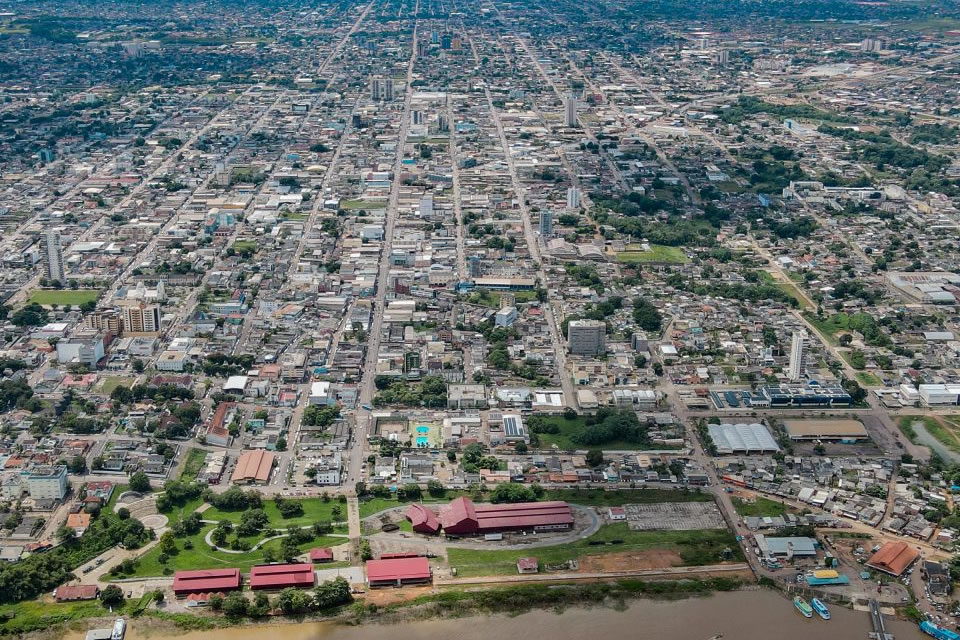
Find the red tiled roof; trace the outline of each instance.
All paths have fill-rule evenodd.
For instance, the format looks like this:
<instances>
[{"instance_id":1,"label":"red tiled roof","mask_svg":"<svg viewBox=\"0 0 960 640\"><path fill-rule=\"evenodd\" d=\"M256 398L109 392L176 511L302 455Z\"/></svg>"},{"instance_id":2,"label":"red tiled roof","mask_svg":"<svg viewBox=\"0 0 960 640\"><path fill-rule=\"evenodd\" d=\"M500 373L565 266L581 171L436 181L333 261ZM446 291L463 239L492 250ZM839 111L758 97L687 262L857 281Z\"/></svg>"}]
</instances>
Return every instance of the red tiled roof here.
<instances>
[{"instance_id":1,"label":"red tiled roof","mask_svg":"<svg viewBox=\"0 0 960 640\"><path fill-rule=\"evenodd\" d=\"M869 559L866 564L876 569L895 575L900 575L921 555L907 543L901 541L886 544Z\"/></svg>"},{"instance_id":2,"label":"red tiled roof","mask_svg":"<svg viewBox=\"0 0 960 640\"><path fill-rule=\"evenodd\" d=\"M367 578L370 583L422 580L430 579L431 575L428 558L422 557L415 557L413 558L400 558L371 560L366 563Z\"/></svg>"},{"instance_id":3,"label":"red tiled roof","mask_svg":"<svg viewBox=\"0 0 960 640\"><path fill-rule=\"evenodd\" d=\"M332 549L328 548L315 548L310 550L310 557L311 561L315 562L322 561L329 561L333 560L333 553Z\"/></svg>"},{"instance_id":4,"label":"red tiled roof","mask_svg":"<svg viewBox=\"0 0 960 640\"><path fill-rule=\"evenodd\" d=\"M440 509L440 521L445 532L453 534L474 534L513 529L533 528L539 526L568 526L573 524L573 515L568 503L559 501L506 504L490 504L474 505L467 497L460 497Z\"/></svg>"},{"instance_id":5,"label":"red tiled roof","mask_svg":"<svg viewBox=\"0 0 960 640\"><path fill-rule=\"evenodd\" d=\"M57 588L56 598L57 602L84 600L91 600L97 598L98 588L96 585L65 585Z\"/></svg>"},{"instance_id":6,"label":"red tiled roof","mask_svg":"<svg viewBox=\"0 0 960 640\"><path fill-rule=\"evenodd\" d=\"M277 589L289 587L310 587L314 585L315 578L312 564L302 563L267 565L254 566L250 571L249 582L252 589Z\"/></svg>"}]
</instances>

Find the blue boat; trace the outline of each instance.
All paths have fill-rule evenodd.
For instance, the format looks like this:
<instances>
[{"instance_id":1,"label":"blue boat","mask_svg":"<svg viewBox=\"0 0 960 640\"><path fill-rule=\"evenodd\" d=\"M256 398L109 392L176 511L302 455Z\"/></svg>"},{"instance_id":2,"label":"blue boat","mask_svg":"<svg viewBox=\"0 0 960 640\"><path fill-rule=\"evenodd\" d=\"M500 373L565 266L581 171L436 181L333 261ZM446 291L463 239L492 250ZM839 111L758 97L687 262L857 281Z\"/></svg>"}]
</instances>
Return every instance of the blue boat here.
<instances>
[{"instance_id":1,"label":"blue boat","mask_svg":"<svg viewBox=\"0 0 960 640\"><path fill-rule=\"evenodd\" d=\"M924 621L919 624L921 631L939 640L960 640L960 634L935 624L929 621Z\"/></svg>"},{"instance_id":2,"label":"blue boat","mask_svg":"<svg viewBox=\"0 0 960 640\"><path fill-rule=\"evenodd\" d=\"M831 615L827 607L823 602L816 598L813 598L811 602L812 606L814 610L822 619L827 620L831 619Z\"/></svg>"},{"instance_id":3,"label":"blue boat","mask_svg":"<svg viewBox=\"0 0 960 640\"><path fill-rule=\"evenodd\" d=\"M798 596L793 599L793 603L796 608L804 617L811 618L813 614L813 611L809 604L805 600L799 596Z\"/></svg>"}]
</instances>

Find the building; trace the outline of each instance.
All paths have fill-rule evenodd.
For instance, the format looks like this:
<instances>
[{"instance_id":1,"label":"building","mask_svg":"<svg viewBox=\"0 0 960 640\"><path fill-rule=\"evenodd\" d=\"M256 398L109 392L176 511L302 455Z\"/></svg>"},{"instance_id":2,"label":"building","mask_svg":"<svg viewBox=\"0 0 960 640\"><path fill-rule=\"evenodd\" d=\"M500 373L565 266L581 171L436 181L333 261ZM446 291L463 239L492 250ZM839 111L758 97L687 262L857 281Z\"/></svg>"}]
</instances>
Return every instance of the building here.
<instances>
[{"instance_id":1,"label":"building","mask_svg":"<svg viewBox=\"0 0 960 640\"><path fill-rule=\"evenodd\" d=\"M252 567L249 576L250 588L254 590L265 589L274 589L278 590L291 587L300 588L312 588L315 584L315 576L312 563L294 563L292 564L260 565Z\"/></svg>"},{"instance_id":2,"label":"building","mask_svg":"<svg viewBox=\"0 0 960 640\"><path fill-rule=\"evenodd\" d=\"M899 576L920 557L920 553L904 541L885 543L866 563L866 566L891 575Z\"/></svg>"},{"instance_id":3,"label":"building","mask_svg":"<svg viewBox=\"0 0 960 640\"><path fill-rule=\"evenodd\" d=\"M509 308L500 309L495 315L495 326L500 327L511 327L517 319L517 309L514 307L507 307Z\"/></svg>"},{"instance_id":4,"label":"building","mask_svg":"<svg viewBox=\"0 0 960 640\"><path fill-rule=\"evenodd\" d=\"M517 560L516 565L519 574L534 574L538 573L539 565L537 558L533 557L522 557Z\"/></svg>"},{"instance_id":5,"label":"building","mask_svg":"<svg viewBox=\"0 0 960 640\"><path fill-rule=\"evenodd\" d=\"M84 326L97 331L108 333L114 336L119 336L123 331L123 316L117 310L112 309L108 310L97 310L89 314L84 317Z\"/></svg>"},{"instance_id":6,"label":"building","mask_svg":"<svg viewBox=\"0 0 960 640\"><path fill-rule=\"evenodd\" d=\"M309 553L310 561L315 564L320 564L333 562L334 558L333 550L328 547L323 548L317 548L311 549Z\"/></svg>"},{"instance_id":7,"label":"building","mask_svg":"<svg viewBox=\"0 0 960 640\"><path fill-rule=\"evenodd\" d=\"M539 232L541 237L546 238L552 237L553 231L553 210L545 209L540 212L539 227Z\"/></svg>"},{"instance_id":8,"label":"building","mask_svg":"<svg viewBox=\"0 0 960 640\"><path fill-rule=\"evenodd\" d=\"M806 374L806 354L808 339L807 332L803 330L793 331L792 337L790 357L787 375L791 382L799 382Z\"/></svg>"},{"instance_id":9,"label":"building","mask_svg":"<svg viewBox=\"0 0 960 640\"><path fill-rule=\"evenodd\" d=\"M231 478L234 483L253 483L264 484L268 481L275 457L273 453L265 450L257 450L243 452L238 459Z\"/></svg>"},{"instance_id":10,"label":"building","mask_svg":"<svg viewBox=\"0 0 960 640\"><path fill-rule=\"evenodd\" d=\"M161 313L159 305L155 304L149 304L141 301L131 305L124 305L122 308L124 330L129 333L140 334L156 334L160 332L161 328Z\"/></svg>"},{"instance_id":11,"label":"building","mask_svg":"<svg viewBox=\"0 0 960 640\"><path fill-rule=\"evenodd\" d=\"M486 396L485 386L481 384L450 384L447 388L447 394L448 408L458 410L465 409L486 408L488 404Z\"/></svg>"},{"instance_id":12,"label":"building","mask_svg":"<svg viewBox=\"0 0 960 640\"><path fill-rule=\"evenodd\" d=\"M425 534L434 535L438 533L441 526L433 510L421 504L413 503L407 509L405 513L405 517L411 524L414 532Z\"/></svg>"},{"instance_id":13,"label":"building","mask_svg":"<svg viewBox=\"0 0 960 640\"><path fill-rule=\"evenodd\" d=\"M852 397L839 385L826 385L810 379L805 385L796 384L786 385L761 385L751 400L751 406L777 408L843 407L849 407L852 403Z\"/></svg>"},{"instance_id":14,"label":"building","mask_svg":"<svg viewBox=\"0 0 960 640\"><path fill-rule=\"evenodd\" d=\"M568 323L568 349L571 354L589 356L602 355L606 350L605 340L606 326L604 322L593 320L573 320Z\"/></svg>"},{"instance_id":15,"label":"building","mask_svg":"<svg viewBox=\"0 0 960 640\"><path fill-rule=\"evenodd\" d=\"M222 568L218 569L177 571L174 575L173 589L176 596L181 597L194 593L221 592L239 590L242 585L242 579L239 568Z\"/></svg>"},{"instance_id":16,"label":"building","mask_svg":"<svg viewBox=\"0 0 960 640\"><path fill-rule=\"evenodd\" d=\"M49 280L64 283L66 279L60 232L53 230L47 230L43 236L42 246L44 256L43 267L44 274Z\"/></svg>"},{"instance_id":17,"label":"building","mask_svg":"<svg viewBox=\"0 0 960 640\"><path fill-rule=\"evenodd\" d=\"M718 454L770 454L779 452L780 448L770 433L763 424L756 423L751 424L708 424L708 432Z\"/></svg>"},{"instance_id":18,"label":"building","mask_svg":"<svg viewBox=\"0 0 960 640\"><path fill-rule=\"evenodd\" d=\"M409 584L415 584L428 583L432 581L432 574L427 557L405 557L403 558L390 558L367 561L366 566L367 580L370 587L397 587Z\"/></svg>"},{"instance_id":19,"label":"building","mask_svg":"<svg viewBox=\"0 0 960 640\"><path fill-rule=\"evenodd\" d=\"M960 401L960 385L954 384L920 384L917 390L920 399L926 406L947 405L957 405Z\"/></svg>"},{"instance_id":20,"label":"building","mask_svg":"<svg viewBox=\"0 0 960 640\"><path fill-rule=\"evenodd\" d=\"M952 589L949 568L949 564L930 561L923 561L922 570L929 587L930 593L934 595L941 596L949 595Z\"/></svg>"},{"instance_id":21,"label":"building","mask_svg":"<svg viewBox=\"0 0 960 640\"><path fill-rule=\"evenodd\" d=\"M371 100L375 101L379 101L381 98L381 79L376 77L371 77L369 81L370 95Z\"/></svg>"},{"instance_id":22,"label":"building","mask_svg":"<svg viewBox=\"0 0 960 640\"><path fill-rule=\"evenodd\" d=\"M458 536L467 535L481 535L506 531L549 531L570 529L574 522L572 511L568 503L558 501L529 503L476 505L467 497L461 497L441 507L439 519L444 532L448 535Z\"/></svg>"},{"instance_id":23,"label":"building","mask_svg":"<svg viewBox=\"0 0 960 640\"><path fill-rule=\"evenodd\" d=\"M508 443L529 442L529 437L527 431L520 414L505 414L502 418L502 425L504 438Z\"/></svg>"},{"instance_id":24,"label":"building","mask_svg":"<svg viewBox=\"0 0 960 640\"><path fill-rule=\"evenodd\" d=\"M98 598L99 588L95 585L62 585L57 588L55 597L57 602L68 602L75 601L92 600Z\"/></svg>"},{"instance_id":25,"label":"building","mask_svg":"<svg viewBox=\"0 0 960 640\"><path fill-rule=\"evenodd\" d=\"M783 558L789 561L796 557L816 557L816 541L809 537L769 537L762 534L756 534L755 539L762 556L766 558Z\"/></svg>"},{"instance_id":26,"label":"building","mask_svg":"<svg viewBox=\"0 0 960 640\"><path fill-rule=\"evenodd\" d=\"M67 469L65 465L54 466L50 465L35 466L26 472L26 488L31 497L35 499L45 499L62 500L68 491Z\"/></svg>"},{"instance_id":27,"label":"building","mask_svg":"<svg viewBox=\"0 0 960 640\"><path fill-rule=\"evenodd\" d=\"M386 77L383 82L383 96L386 101L392 101L394 98L394 81L392 77Z\"/></svg>"},{"instance_id":28,"label":"building","mask_svg":"<svg viewBox=\"0 0 960 640\"><path fill-rule=\"evenodd\" d=\"M581 193L578 187L569 187L567 190L567 209L579 209L581 205Z\"/></svg>"},{"instance_id":29,"label":"building","mask_svg":"<svg viewBox=\"0 0 960 640\"><path fill-rule=\"evenodd\" d=\"M849 419L818 419L814 420L784 420L784 426L789 436L793 441L812 440L852 442L868 439L868 434L864 425L857 420Z\"/></svg>"},{"instance_id":30,"label":"building","mask_svg":"<svg viewBox=\"0 0 960 640\"><path fill-rule=\"evenodd\" d=\"M73 530L77 536L81 536L89 528L91 520L91 513L79 512L77 513L70 513L67 517L65 524L65 526Z\"/></svg>"},{"instance_id":31,"label":"building","mask_svg":"<svg viewBox=\"0 0 960 640\"><path fill-rule=\"evenodd\" d=\"M573 127L577 126L577 100L575 96L569 93L564 100L564 125L567 127Z\"/></svg>"},{"instance_id":32,"label":"building","mask_svg":"<svg viewBox=\"0 0 960 640\"><path fill-rule=\"evenodd\" d=\"M92 369L96 368L98 364L105 356L104 333L93 329L83 329L74 332L71 337L59 340L56 344L57 361L61 364L83 364Z\"/></svg>"}]
</instances>

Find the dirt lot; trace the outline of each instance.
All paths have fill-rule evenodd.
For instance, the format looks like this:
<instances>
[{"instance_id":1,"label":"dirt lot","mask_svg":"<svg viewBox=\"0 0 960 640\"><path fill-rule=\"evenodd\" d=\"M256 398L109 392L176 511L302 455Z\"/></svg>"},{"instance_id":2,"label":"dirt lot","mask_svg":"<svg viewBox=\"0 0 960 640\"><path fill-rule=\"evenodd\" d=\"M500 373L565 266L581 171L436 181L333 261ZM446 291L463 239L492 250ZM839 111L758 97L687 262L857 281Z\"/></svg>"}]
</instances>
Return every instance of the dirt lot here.
<instances>
[{"instance_id":1,"label":"dirt lot","mask_svg":"<svg viewBox=\"0 0 960 640\"><path fill-rule=\"evenodd\" d=\"M357 596L358 599L362 598L364 602L383 606L407 601L429 594L433 592L433 587L429 586L415 587L410 586L401 588L393 588L371 589L367 590L365 594Z\"/></svg>"},{"instance_id":2,"label":"dirt lot","mask_svg":"<svg viewBox=\"0 0 960 640\"><path fill-rule=\"evenodd\" d=\"M683 560L677 552L670 550L650 550L646 551L605 554L582 557L579 561L579 572L591 573L635 569L658 569L683 565Z\"/></svg>"}]
</instances>

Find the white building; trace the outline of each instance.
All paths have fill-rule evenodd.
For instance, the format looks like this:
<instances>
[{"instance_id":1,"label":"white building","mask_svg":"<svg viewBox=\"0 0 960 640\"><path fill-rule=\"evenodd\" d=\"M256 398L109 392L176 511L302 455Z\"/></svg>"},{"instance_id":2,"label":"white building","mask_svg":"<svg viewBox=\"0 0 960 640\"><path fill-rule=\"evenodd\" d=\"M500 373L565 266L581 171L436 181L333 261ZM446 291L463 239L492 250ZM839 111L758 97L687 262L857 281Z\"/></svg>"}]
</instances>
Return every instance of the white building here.
<instances>
[{"instance_id":1,"label":"white building","mask_svg":"<svg viewBox=\"0 0 960 640\"><path fill-rule=\"evenodd\" d=\"M791 350L788 371L788 376L791 382L795 382L800 381L806 374L806 354L808 337L806 331L802 330L792 332Z\"/></svg>"},{"instance_id":2,"label":"white building","mask_svg":"<svg viewBox=\"0 0 960 640\"><path fill-rule=\"evenodd\" d=\"M43 239L44 261L44 272L47 278L52 281L56 280L62 283L65 283L65 271L60 232L54 230L49 230L45 232Z\"/></svg>"},{"instance_id":3,"label":"white building","mask_svg":"<svg viewBox=\"0 0 960 640\"><path fill-rule=\"evenodd\" d=\"M310 395L308 400L310 405L321 405L325 406L335 403L335 398L330 395L330 382L326 381L316 381L311 384L311 388Z\"/></svg>"},{"instance_id":4,"label":"white building","mask_svg":"<svg viewBox=\"0 0 960 640\"><path fill-rule=\"evenodd\" d=\"M45 465L34 467L26 472L26 483L27 491L33 499L49 499L62 500L68 491L67 467L62 465L56 466Z\"/></svg>"},{"instance_id":5,"label":"white building","mask_svg":"<svg viewBox=\"0 0 960 640\"><path fill-rule=\"evenodd\" d=\"M495 326L500 327L511 327L517 319L517 311L515 307L508 307L498 311L495 316Z\"/></svg>"},{"instance_id":6,"label":"white building","mask_svg":"<svg viewBox=\"0 0 960 640\"><path fill-rule=\"evenodd\" d=\"M581 205L581 194L580 190L576 187L569 187L567 190L567 209L579 209Z\"/></svg>"},{"instance_id":7,"label":"white building","mask_svg":"<svg viewBox=\"0 0 960 640\"><path fill-rule=\"evenodd\" d=\"M577 98L571 94L564 99L564 125L568 127L575 127L577 124Z\"/></svg>"}]
</instances>

